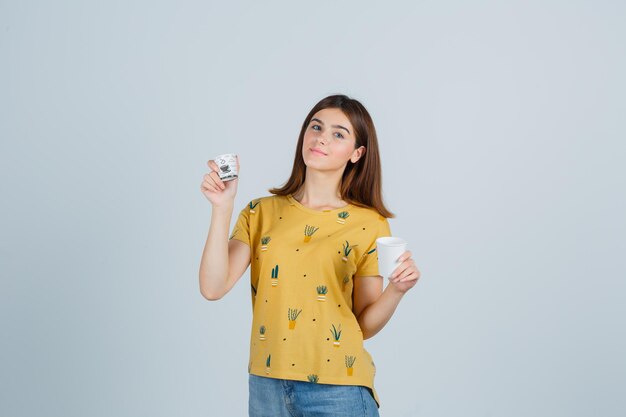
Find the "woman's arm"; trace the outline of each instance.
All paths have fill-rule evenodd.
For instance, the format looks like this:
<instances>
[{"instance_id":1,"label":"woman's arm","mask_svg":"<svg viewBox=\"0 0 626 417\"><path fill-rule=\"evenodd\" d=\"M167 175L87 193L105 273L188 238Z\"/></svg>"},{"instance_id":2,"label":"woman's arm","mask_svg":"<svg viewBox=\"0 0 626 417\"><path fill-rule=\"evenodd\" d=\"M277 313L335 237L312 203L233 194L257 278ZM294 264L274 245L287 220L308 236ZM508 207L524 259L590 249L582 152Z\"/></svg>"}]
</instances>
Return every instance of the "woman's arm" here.
<instances>
[{"instance_id":1,"label":"woman's arm","mask_svg":"<svg viewBox=\"0 0 626 417\"><path fill-rule=\"evenodd\" d=\"M404 293L396 289L393 285L388 285L383 292L383 278L380 276L363 276L354 278L353 301L353 311L361 328L364 340L372 337L380 331L390 319L402 298Z\"/></svg>"},{"instance_id":2,"label":"woman's arm","mask_svg":"<svg viewBox=\"0 0 626 417\"><path fill-rule=\"evenodd\" d=\"M250 263L250 248L246 243L233 239L229 241L228 235L239 178L225 183L220 178L217 172L219 169L213 160L209 160L207 164L212 172L204 175L200 190L212 204L211 223L200 263L199 276L200 292L207 300L217 300L223 297L234 285L247 269ZM237 166L239 172L239 161L237 157Z\"/></svg>"},{"instance_id":3,"label":"woman's arm","mask_svg":"<svg viewBox=\"0 0 626 417\"><path fill-rule=\"evenodd\" d=\"M421 275L412 258L410 251L406 251L399 259L400 263L390 278L390 282L383 292L383 279L380 275L376 276L362 276L354 278L353 301L353 311L361 328L364 340L372 337L380 331L391 318L404 294L416 284Z\"/></svg>"},{"instance_id":4,"label":"woman's arm","mask_svg":"<svg viewBox=\"0 0 626 417\"><path fill-rule=\"evenodd\" d=\"M218 207L213 207L210 228L200 263L199 278L201 294L208 300L218 300L231 290L235 283L239 280L250 264L250 246L236 239L228 240L230 221L233 210L232 204Z\"/></svg>"}]
</instances>

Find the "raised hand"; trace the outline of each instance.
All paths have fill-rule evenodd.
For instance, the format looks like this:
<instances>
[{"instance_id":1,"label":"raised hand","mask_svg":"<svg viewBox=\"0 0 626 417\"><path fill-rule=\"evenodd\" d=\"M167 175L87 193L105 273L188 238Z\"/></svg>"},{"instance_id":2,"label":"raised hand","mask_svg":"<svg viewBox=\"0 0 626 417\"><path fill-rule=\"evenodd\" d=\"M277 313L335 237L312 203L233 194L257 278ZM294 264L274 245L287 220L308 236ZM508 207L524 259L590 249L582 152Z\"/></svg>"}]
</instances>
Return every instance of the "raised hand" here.
<instances>
[{"instance_id":1,"label":"raised hand","mask_svg":"<svg viewBox=\"0 0 626 417\"><path fill-rule=\"evenodd\" d=\"M238 178L225 182L221 180L218 173L219 168L213 160L208 160L207 164L209 168L209 173L205 174L201 186L201 191L214 207L220 207L229 205L233 205L237 190ZM239 173L239 161L237 155L237 168Z\"/></svg>"}]
</instances>

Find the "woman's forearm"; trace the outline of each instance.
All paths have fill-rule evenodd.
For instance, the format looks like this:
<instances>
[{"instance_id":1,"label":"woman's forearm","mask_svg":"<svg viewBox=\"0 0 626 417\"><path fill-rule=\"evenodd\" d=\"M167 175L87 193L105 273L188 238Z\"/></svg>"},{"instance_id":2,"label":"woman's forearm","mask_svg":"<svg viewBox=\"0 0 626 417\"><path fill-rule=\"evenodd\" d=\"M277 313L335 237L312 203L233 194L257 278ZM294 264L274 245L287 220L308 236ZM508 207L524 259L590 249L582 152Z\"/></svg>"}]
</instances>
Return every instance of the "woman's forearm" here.
<instances>
[{"instance_id":1,"label":"woman's forearm","mask_svg":"<svg viewBox=\"0 0 626 417\"><path fill-rule=\"evenodd\" d=\"M394 285L389 284L377 300L363 310L357 319L361 328L364 340L372 337L382 329L390 319L402 298L404 293L396 289Z\"/></svg>"},{"instance_id":2,"label":"woman's forearm","mask_svg":"<svg viewBox=\"0 0 626 417\"><path fill-rule=\"evenodd\" d=\"M228 240L231 216L233 211L233 206L229 205L224 207L212 207L211 221L208 235L203 252L200 264L199 273L200 290L202 295L209 300L213 300L221 298L227 283L229 263Z\"/></svg>"}]
</instances>

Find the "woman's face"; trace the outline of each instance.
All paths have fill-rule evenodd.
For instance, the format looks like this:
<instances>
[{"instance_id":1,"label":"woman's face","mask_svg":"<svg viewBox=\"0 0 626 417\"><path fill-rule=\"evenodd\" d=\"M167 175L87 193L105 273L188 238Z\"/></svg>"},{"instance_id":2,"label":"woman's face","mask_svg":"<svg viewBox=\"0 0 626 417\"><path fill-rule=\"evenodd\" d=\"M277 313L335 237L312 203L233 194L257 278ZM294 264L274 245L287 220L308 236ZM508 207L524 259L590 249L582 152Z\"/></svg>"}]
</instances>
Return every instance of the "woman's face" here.
<instances>
[{"instance_id":1,"label":"woman's face","mask_svg":"<svg viewBox=\"0 0 626 417\"><path fill-rule=\"evenodd\" d=\"M343 170L349 161L357 162L365 151L365 147L355 148L356 139L354 135L354 130L349 120L340 109L328 108L315 113L305 131L302 152L304 161L307 167L322 171Z\"/></svg>"}]
</instances>

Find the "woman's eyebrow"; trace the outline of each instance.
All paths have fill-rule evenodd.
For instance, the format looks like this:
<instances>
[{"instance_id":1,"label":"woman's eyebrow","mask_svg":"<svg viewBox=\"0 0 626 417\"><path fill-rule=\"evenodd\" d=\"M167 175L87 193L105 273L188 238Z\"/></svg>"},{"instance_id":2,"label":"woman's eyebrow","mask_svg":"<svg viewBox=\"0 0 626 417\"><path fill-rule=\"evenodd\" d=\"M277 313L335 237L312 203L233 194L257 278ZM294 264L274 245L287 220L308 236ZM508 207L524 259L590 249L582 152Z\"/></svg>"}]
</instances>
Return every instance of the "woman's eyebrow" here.
<instances>
[{"instance_id":1,"label":"woman's eyebrow","mask_svg":"<svg viewBox=\"0 0 626 417\"><path fill-rule=\"evenodd\" d=\"M350 134L350 131L346 128L340 125L332 125L331 127L344 129L345 130ZM312 118L311 121L316 121L323 125L324 125L324 121L323 123L320 119L314 118Z\"/></svg>"}]
</instances>

